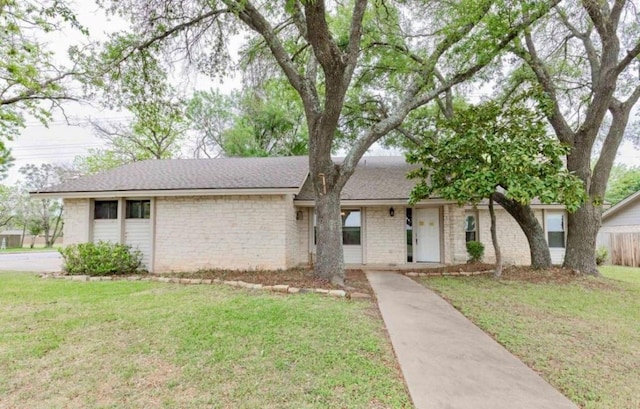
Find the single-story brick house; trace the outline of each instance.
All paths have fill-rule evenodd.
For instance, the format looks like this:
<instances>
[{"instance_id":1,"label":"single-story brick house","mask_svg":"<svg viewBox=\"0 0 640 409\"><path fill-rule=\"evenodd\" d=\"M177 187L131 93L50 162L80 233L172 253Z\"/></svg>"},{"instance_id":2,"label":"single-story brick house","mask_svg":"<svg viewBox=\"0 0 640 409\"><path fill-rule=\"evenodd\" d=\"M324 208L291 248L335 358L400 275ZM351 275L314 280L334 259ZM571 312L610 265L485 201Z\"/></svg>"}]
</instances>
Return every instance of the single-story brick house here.
<instances>
[{"instance_id":1,"label":"single-story brick house","mask_svg":"<svg viewBox=\"0 0 640 409\"><path fill-rule=\"evenodd\" d=\"M59 197L64 199L65 213L64 235L66 244L104 240L129 244L143 251L146 268L151 272L185 271L207 268L252 269L282 269L312 263L315 255L314 232L314 201L306 157L279 157L273 158L183 159L138 162L94 175L78 178L31 194L40 197ZM410 167L402 157L364 157L342 192L343 247L346 264L399 265L414 263L461 263L467 260L465 241L474 239L485 243L487 262L493 258L489 226L490 222L486 205L460 207L455 203L434 197L409 207L407 200L414 183L405 176ZM527 240L517 224L504 210L498 209L500 240L505 261L516 264L530 263ZM555 262L562 262L566 232L564 208L557 205L534 205L536 214L548 233Z\"/></svg>"}]
</instances>

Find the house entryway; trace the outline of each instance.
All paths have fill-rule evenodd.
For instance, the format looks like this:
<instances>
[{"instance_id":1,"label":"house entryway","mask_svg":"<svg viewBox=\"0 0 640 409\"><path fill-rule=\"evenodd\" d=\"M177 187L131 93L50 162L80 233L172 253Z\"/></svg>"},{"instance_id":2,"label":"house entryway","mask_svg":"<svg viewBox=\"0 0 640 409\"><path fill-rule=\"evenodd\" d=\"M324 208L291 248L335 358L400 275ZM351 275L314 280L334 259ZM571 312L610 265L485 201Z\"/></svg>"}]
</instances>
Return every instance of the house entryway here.
<instances>
[{"instance_id":1,"label":"house entryway","mask_svg":"<svg viewBox=\"0 0 640 409\"><path fill-rule=\"evenodd\" d=\"M414 208L412 214L414 262L430 262L439 263L441 260L440 237L440 208Z\"/></svg>"}]
</instances>

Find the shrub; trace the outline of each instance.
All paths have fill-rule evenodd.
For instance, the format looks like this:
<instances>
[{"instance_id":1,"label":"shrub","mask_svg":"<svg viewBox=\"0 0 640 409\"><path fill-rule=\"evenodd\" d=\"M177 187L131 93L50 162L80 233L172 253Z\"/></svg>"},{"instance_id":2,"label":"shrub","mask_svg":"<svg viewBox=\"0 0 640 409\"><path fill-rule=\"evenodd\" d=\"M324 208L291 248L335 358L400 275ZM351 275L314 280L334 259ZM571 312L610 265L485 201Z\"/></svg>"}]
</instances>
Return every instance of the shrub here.
<instances>
[{"instance_id":1,"label":"shrub","mask_svg":"<svg viewBox=\"0 0 640 409\"><path fill-rule=\"evenodd\" d=\"M607 261L609 255L608 253L608 249L605 247L599 247L596 251L596 263L598 266L602 265L606 261Z\"/></svg>"},{"instance_id":2,"label":"shrub","mask_svg":"<svg viewBox=\"0 0 640 409\"><path fill-rule=\"evenodd\" d=\"M133 250L130 246L101 241L97 243L83 243L71 245L59 250L64 260L63 270L72 275L81 275L102 276L134 273L139 270L142 264L142 253L138 250Z\"/></svg>"},{"instance_id":3,"label":"shrub","mask_svg":"<svg viewBox=\"0 0 640 409\"><path fill-rule=\"evenodd\" d=\"M484 254L484 246L481 242L475 241L470 241L466 243L466 247L469 258L468 262L473 263L482 261Z\"/></svg>"}]
</instances>

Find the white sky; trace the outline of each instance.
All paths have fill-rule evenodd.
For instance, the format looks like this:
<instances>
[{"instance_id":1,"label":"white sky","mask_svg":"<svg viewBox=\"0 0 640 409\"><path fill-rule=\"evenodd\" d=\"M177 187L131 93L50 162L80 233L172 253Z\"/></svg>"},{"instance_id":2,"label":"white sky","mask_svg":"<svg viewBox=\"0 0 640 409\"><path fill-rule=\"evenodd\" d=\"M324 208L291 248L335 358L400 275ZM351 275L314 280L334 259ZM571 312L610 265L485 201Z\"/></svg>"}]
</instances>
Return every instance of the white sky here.
<instances>
[{"instance_id":1,"label":"white sky","mask_svg":"<svg viewBox=\"0 0 640 409\"><path fill-rule=\"evenodd\" d=\"M68 125L61 114L56 114L54 119L47 128L34 119L27 120L28 126L12 141L7 143L15 159L14 166L10 169L8 178L0 183L13 184L19 179L19 168L29 163L39 164L44 163L58 163L71 162L77 155L86 155L89 149L102 147L100 140L95 137L87 124L90 117L104 121L126 121L127 114L122 112L102 111L87 104L68 104L65 108L65 112L75 126ZM126 28L126 23L118 19L108 19L102 10L92 1L77 0L73 6L77 12L78 20L89 29L92 40L105 39L105 32ZM65 59L67 49L70 45L88 40L72 29L52 35L50 48ZM624 142L618 154L616 162L631 165L640 165L640 151L636 150L630 142ZM199 88L207 88L216 87L226 91L238 86L236 80L230 79L227 83L219 84L200 79L195 85ZM374 154L385 154L378 149Z\"/></svg>"}]
</instances>

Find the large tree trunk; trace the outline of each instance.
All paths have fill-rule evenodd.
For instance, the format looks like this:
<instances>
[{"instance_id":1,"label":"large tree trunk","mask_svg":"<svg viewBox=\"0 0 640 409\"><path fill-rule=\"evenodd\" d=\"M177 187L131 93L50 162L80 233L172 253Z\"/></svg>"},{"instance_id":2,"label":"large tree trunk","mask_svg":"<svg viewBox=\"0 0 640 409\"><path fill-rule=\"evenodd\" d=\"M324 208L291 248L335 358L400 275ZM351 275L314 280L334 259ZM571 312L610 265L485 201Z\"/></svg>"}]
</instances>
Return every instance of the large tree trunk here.
<instances>
[{"instance_id":1,"label":"large tree trunk","mask_svg":"<svg viewBox=\"0 0 640 409\"><path fill-rule=\"evenodd\" d=\"M595 275L599 275L595 259L596 241L597 236L601 223L601 206L594 206L590 197L575 213L568 215L568 232L567 243L564 266L575 270L585 274Z\"/></svg>"},{"instance_id":2,"label":"large tree trunk","mask_svg":"<svg viewBox=\"0 0 640 409\"><path fill-rule=\"evenodd\" d=\"M532 208L528 205L523 205L507 198L501 193L495 193L493 196L494 200L500 204L518 223L527 238L530 250L531 262L532 269L546 269L552 267L552 262L548 245L545 236L544 230L535 216Z\"/></svg>"},{"instance_id":3,"label":"large tree trunk","mask_svg":"<svg viewBox=\"0 0 640 409\"><path fill-rule=\"evenodd\" d=\"M489 210L491 222L491 227L490 227L492 242L494 249L496 261L495 263L494 278L498 279L501 277L503 268L502 261L501 253L497 237L496 220L494 208L493 196L490 196L489 203Z\"/></svg>"}]
</instances>

